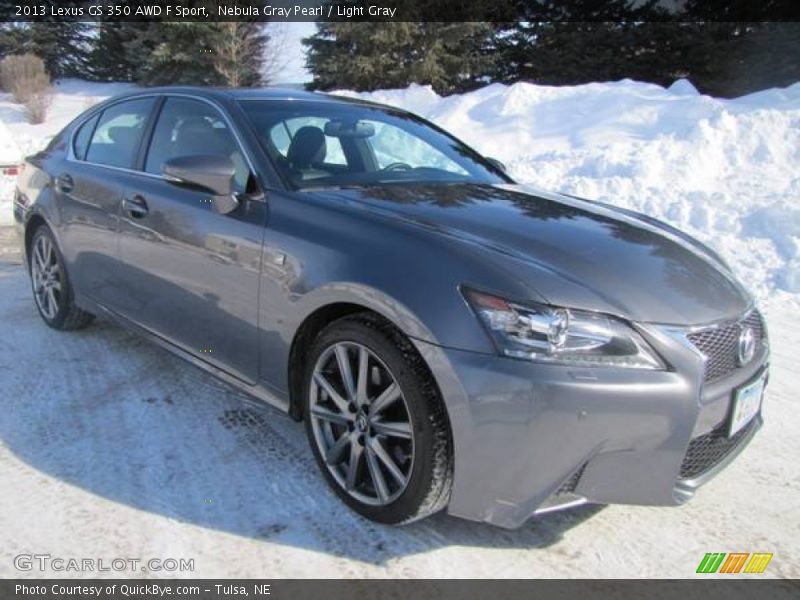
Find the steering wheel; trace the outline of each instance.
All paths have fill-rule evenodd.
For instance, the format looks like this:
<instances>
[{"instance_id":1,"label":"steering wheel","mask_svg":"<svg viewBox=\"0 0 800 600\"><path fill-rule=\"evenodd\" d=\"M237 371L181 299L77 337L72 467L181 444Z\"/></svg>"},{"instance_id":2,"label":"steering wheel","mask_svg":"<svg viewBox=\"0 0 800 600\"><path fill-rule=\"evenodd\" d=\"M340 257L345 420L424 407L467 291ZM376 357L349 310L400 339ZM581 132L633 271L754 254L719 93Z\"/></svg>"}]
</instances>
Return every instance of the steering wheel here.
<instances>
[{"instance_id":1,"label":"steering wheel","mask_svg":"<svg viewBox=\"0 0 800 600\"><path fill-rule=\"evenodd\" d=\"M412 166L406 163L400 162L395 162L386 166L381 169L383 171L403 171L412 170L413 168Z\"/></svg>"}]
</instances>

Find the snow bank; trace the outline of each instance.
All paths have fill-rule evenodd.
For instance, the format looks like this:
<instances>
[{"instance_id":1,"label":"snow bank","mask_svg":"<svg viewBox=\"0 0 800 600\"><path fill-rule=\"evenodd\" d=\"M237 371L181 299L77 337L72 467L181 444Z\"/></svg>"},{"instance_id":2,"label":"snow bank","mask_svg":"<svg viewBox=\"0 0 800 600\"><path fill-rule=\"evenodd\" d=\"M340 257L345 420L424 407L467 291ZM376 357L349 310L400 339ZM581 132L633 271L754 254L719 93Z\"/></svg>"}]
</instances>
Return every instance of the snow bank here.
<instances>
[{"instance_id":1,"label":"snow bank","mask_svg":"<svg viewBox=\"0 0 800 600\"><path fill-rule=\"evenodd\" d=\"M729 261L746 285L763 300L800 299L800 110L800 83L784 89L772 89L728 101L700 95L691 83L681 79L668 88L625 80L555 88L521 83L508 86L496 84L465 94L439 98L429 87L412 86L407 89L368 93L336 92L401 107L421 115L448 129L484 154L502 160L517 181L632 208L664 220L712 245Z\"/></svg>"},{"instance_id":2,"label":"snow bank","mask_svg":"<svg viewBox=\"0 0 800 600\"><path fill-rule=\"evenodd\" d=\"M11 133L2 121L0 121L0 167L8 165L15 165L21 162L22 155ZM10 204L10 200L12 196L16 177L3 174L0 169L0 225L11 218L10 211L6 209Z\"/></svg>"},{"instance_id":3,"label":"snow bank","mask_svg":"<svg viewBox=\"0 0 800 600\"><path fill-rule=\"evenodd\" d=\"M0 121L0 165L12 165L17 164L20 162L22 155L13 137L10 132L2 121Z\"/></svg>"},{"instance_id":4,"label":"snow bank","mask_svg":"<svg viewBox=\"0 0 800 600\"><path fill-rule=\"evenodd\" d=\"M618 204L663 219L712 245L730 262L746 285L763 300L800 299L800 131L800 83L784 89L771 89L728 101L700 95L689 81L680 80L668 87L625 80L576 86L554 87L521 83L509 86L494 84L466 94L440 97L428 87L419 86L371 93L336 92L398 106L424 116L456 134L484 154L502 160L517 180L543 188ZM38 126L28 125L20 108L0 96L0 116L23 153L29 153L44 145L51 136L89 105L129 88L124 84L94 84L73 80L60 81L48 121ZM10 186L0 183L0 224L10 224ZM0 143L9 136L0 129Z\"/></svg>"}]
</instances>

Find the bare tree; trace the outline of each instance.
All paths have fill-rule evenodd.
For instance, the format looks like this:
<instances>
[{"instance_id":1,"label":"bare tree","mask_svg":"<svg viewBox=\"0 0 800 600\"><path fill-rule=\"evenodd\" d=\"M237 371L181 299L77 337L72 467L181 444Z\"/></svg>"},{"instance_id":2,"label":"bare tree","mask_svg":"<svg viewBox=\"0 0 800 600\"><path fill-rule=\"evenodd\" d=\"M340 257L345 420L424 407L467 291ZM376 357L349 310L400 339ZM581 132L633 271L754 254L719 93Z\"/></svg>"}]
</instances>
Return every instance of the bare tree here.
<instances>
[{"instance_id":1,"label":"bare tree","mask_svg":"<svg viewBox=\"0 0 800 600\"><path fill-rule=\"evenodd\" d=\"M268 39L262 24L254 22L237 22L228 21L214 23L215 31L212 44L213 66L229 87L248 87L260 85L262 80L263 51Z\"/></svg>"},{"instance_id":2,"label":"bare tree","mask_svg":"<svg viewBox=\"0 0 800 600\"><path fill-rule=\"evenodd\" d=\"M46 118L53 100L53 90L50 86L46 88L37 90L32 93L24 104L25 111L31 124L39 124L44 122Z\"/></svg>"},{"instance_id":3,"label":"bare tree","mask_svg":"<svg viewBox=\"0 0 800 600\"><path fill-rule=\"evenodd\" d=\"M44 63L41 58L32 54L8 55L0 61L0 85L6 91L12 94L15 103L24 104L33 93L48 88L50 84L50 78L46 71Z\"/></svg>"},{"instance_id":4,"label":"bare tree","mask_svg":"<svg viewBox=\"0 0 800 600\"><path fill-rule=\"evenodd\" d=\"M42 59L32 54L6 56L0 63L0 81L2 88L12 94L15 103L23 104L30 123L35 124L42 123L46 117L49 108L52 102L52 94L51 81Z\"/></svg>"},{"instance_id":5,"label":"bare tree","mask_svg":"<svg viewBox=\"0 0 800 600\"><path fill-rule=\"evenodd\" d=\"M291 61L291 57L287 51L287 44L288 32L285 24L281 23L270 24L269 31L269 38L266 43L263 56L262 71L262 82L266 85L274 83L287 68Z\"/></svg>"}]
</instances>

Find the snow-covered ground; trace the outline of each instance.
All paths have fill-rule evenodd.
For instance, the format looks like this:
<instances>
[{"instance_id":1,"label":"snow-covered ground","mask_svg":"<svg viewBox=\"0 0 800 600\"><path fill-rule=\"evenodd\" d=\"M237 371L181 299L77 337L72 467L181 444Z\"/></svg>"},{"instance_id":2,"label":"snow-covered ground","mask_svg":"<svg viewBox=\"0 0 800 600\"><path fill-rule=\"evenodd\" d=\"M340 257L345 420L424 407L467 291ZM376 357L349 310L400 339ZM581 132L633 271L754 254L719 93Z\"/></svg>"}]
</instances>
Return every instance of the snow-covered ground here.
<instances>
[{"instance_id":1,"label":"snow-covered ground","mask_svg":"<svg viewBox=\"0 0 800 600\"><path fill-rule=\"evenodd\" d=\"M60 334L45 327L35 312L24 270L10 262L0 229L0 487L0 577L27 575L14 570L12 558L19 553L46 553L62 557L195 558L197 576L210 577L649 577L691 577L705 552L774 552L766 576L800 577L800 441L796 391L800 378L795 354L800 341L800 173L800 84L729 101L700 96L685 81L668 88L625 81L558 88L526 85L492 86L464 95L441 98L425 87L379 92L362 96L408 108L441 124L485 154L501 159L519 181L632 207L668 221L710 243L726 257L765 306L772 336L773 366L764 409L766 425L747 450L689 504L681 508L587 507L540 518L514 533L441 515L398 530L374 525L350 513L327 488L316 469L301 427L165 353L103 321L80 333ZM29 126L19 108L0 95L0 120L21 152L32 152L83 109L127 86L62 81L46 124ZM0 224L9 223L11 182L0 182Z\"/></svg>"}]
</instances>

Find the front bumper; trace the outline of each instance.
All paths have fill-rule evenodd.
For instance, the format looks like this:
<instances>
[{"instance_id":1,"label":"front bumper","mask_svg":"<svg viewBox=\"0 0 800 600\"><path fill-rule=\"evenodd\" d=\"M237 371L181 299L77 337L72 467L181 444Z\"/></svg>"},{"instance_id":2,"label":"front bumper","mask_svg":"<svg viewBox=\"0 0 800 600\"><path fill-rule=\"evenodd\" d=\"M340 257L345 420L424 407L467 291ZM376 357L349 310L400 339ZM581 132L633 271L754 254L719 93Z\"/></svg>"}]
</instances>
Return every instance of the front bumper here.
<instances>
[{"instance_id":1,"label":"front bumper","mask_svg":"<svg viewBox=\"0 0 800 600\"><path fill-rule=\"evenodd\" d=\"M672 366L672 371L654 371L619 369L593 369L548 365L444 348L420 341L415 342L433 371L448 408L454 440L454 481L448 511L457 516L509 528L519 527L535 513L586 502L655 505L678 505L690 499L696 488L718 472L748 443L762 423L758 415L735 444L700 476L689 480L680 479L681 468L691 440L726 426L733 390L767 369L768 349L764 346L750 364L707 390L702 387L703 359L695 349L666 330L653 327L643 331Z\"/></svg>"}]
</instances>

